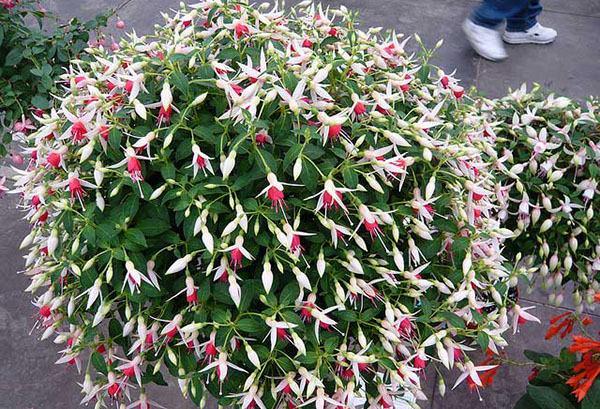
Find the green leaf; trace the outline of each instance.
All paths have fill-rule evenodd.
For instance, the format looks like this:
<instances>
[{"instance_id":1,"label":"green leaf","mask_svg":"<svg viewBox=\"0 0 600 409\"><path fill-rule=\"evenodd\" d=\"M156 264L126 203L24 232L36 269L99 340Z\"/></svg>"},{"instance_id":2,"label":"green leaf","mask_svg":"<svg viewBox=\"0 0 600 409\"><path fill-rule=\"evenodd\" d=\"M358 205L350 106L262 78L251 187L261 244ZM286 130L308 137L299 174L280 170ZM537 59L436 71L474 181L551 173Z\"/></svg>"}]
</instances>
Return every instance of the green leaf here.
<instances>
[{"instance_id":1,"label":"green leaf","mask_svg":"<svg viewBox=\"0 0 600 409\"><path fill-rule=\"evenodd\" d=\"M320 43L319 48L323 49L324 48L329 45L331 45L335 43L340 40L336 37L334 36L330 36L326 38Z\"/></svg>"},{"instance_id":2,"label":"green leaf","mask_svg":"<svg viewBox=\"0 0 600 409\"><path fill-rule=\"evenodd\" d=\"M162 166L160 171L162 176L165 180L165 181L169 179L175 179L176 175L176 169L173 163L167 163Z\"/></svg>"},{"instance_id":3,"label":"green leaf","mask_svg":"<svg viewBox=\"0 0 600 409\"><path fill-rule=\"evenodd\" d=\"M546 386L538 386L528 385L527 390L528 396L539 406L543 409L575 409L568 399L551 388Z\"/></svg>"},{"instance_id":4,"label":"green leaf","mask_svg":"<svg viewBox=\"0 0 600 409\"><path fill-rule=\"evenodd\" d=\"M437 314L440 316L445 320L451 325L456 328L458 328L465 329L466 327L464 320L457 315L451 312L447 311L443 311Z\"/></svg>"},{"instance_id":5,"label":"green leaf","mask_svg":"<svg viewBox=\"0 0 600 409\"><path fill-rule=\"evenodd\" d=\"M470 244L470 239L466 237L460 237L454 241L450 247L450 250L454 252L461 252L467 249L467 248Z\"/></svg>"},{"instance_id":6,"label":"green leaf","mask_svg":"<svg viewBox=\"0 0 600 409\"><path fill-rule=\"evenodd\" d=\"M112 128L109 133L109 144L113 149L118 150L120 146L121 140L121 132L116 128Z\"/></svg>"},{"instance_id":7,"label":"green leaf","mask_svg":"<svg viewBox=\"0 0 600 409\"><path fill-rule=\"evenodd\" d=\"M296 144L289 149L287 150L283 163L283 168L285 169L297 159L302 149L302 145L300 144Z\"/></svg>"},{"instance_id":8,"label":"green leaf","mask_svg":"<svg viewBox=\"0 0 600 409\"><path fill-rule=\"evenodd\" d=\"M121 204L120 209L123 218L130 217L128 218L133 219L137 212L139 207L139 198L134 194L128 196L126 200Z\"/></svg>"},{"instance_id":9,"label":"green leaf","mask_svg":"<svg viewBox=\"0 0 600 409\"><path fill-rule=\"evenodd\" d=\"M126 231L125 237L130 241L141 246L145 247L148 246L143 233L140 229L132 228L131 228Z\"/></svg>"},{"instance_id":10,"label":"green leaf","mask_svg":"<svg viewBox=\"0 0 600 409\"><path fill-rule=\"evenodd\" d=\"M478 333L477 338L477 342L480 346L483 352L484 352L488 349L489 343L489 336L484 332L482 331Z\"/></svg>"},{"instance_id":11,"label":"green leaf","mask_svg":"<svg viewBox=\"0 0 600 409\"><path fill-rule=\"evenodd\" d=\"M63 221L63 226L66 232L70 234L74 233L73 232L73 225L74 225L72 212L68 211L64 214Z\"/></svg>"},{"instance_id":12,"label":"green leaf","mask_svg":"<svg viewBox=\"0 0 600 409\"><path fill-rule=\"evenodd\" d=\"M283 306L288 306L293 304L294 300L298 297L299 293L299 285L295 282L289 282L283 289L279 297L279 304Z\"/></svg>"},{"instance_id":13,"label":"green leaf","mask_svg":"<svg viewBox=\"0 0 600 409\"><path fill-rule=\"evenodd\" d=\"M332 336L334 337L329 337L324 343L324 348L327 353L332 353L336 348L339 344L340 339L336 336Z\"/></svg>"},{"instance_id":14,"label":"green leaf","mask_svg":"<svg viewBox=\"0 0 600 409\"><path fill-rule=\"evenodd\" d=\"M50 105L49 101L44 97L40 95L35 95L32 99L31 101L34 107L44 110L49 109Z\"/></svg>"},{"instance_id":15,"label":"green leaf","mask_svg":"<svg viewBox=\"0 0 600 409\"><path fill-rule=\"evenodd\" d=\"M105 375L107 375L108 372L106 363L104 357L98 352L93 352L91 358L92 364L97 371Z\"/></svg>"},{"instance_id":16,"label":"green leaf","mask_svg":"<svg viewBox=\"0 0 600 409\"><path fill-rule=\"evenodd\" d=\"M14 48L6 55L4 65L7 66L14 66L18 64L23 58L23 49L19 48Z\"/></svg>"},{"instance_id":17,"label":"green leaf","mask_svg":"<svg viewBox=\"0 0 600 409\"><path fill-rule=\"evenodd\" d=\"M514 409L542 409L528 396L530 395L524 394L519 400L514 407Z\"/></svg>"},{"instance_id":18,"label":"green leaf","mask_svg":"<svg viewBox=\"0 0 600 409\"><path fill-rule=\"evenodd\" d=\"M600 408L600 379L597 379L589 390L584 398L581 403L582 405L581 409L596 409Z\"/></svg>"},{"instance_id":19,"label":"green leaf","mask_svg":"<svg viewBox=\"0 0 600 409\"><path fill-rule=\"evenodd\" d=\"M455 222L454 221L441 218L436 218L433 222L434 226L435 226L441 231L445 232L458 233L458 228Z\"/></svg>"},{"instance_id":20,"label":"green leaf","mask_svg":"<svg viewBox=\"0 0 600 409\"><path fill-rule=\"evenodd\" d=\"M188 81L184 74L179 71L175 71L171 74L170 79L174 86L180 90L183 94L187 94L189 87Z\"/></svg>"},{"instance_id":21,"label":"green leaf","mask_svg":"<svg viewBox=\"0 0 600 409\"><path fill-rule=\"evenodd\" d=\"M358 183L358 175L354 170L350 168L346 168L345 170L344 168L343 175L344 181L347 187L352 189L356 188L356 187Z\"/></svg>"},{"instance_id":22,"label":"green leaf","mask_svg":"<svg viewBox=\"0 0 600 409\"><path fill-rule=\"evenodd\" d=\"M336 314L341 320L349 322L356 322L358 317L357 316L356 312L355 312L351 310L343 310L341 311L337 311Z\"/></svg>"},{"instance_id":23,"label":"green leaf","mask_svg":"<svg viewBox=\"0 0 600 409\"><path fill-rule=\"evenodd\" d=\"M240 330L249 333L256 333L264 331L264 326L261 321L253 318L243 318L238 321L236 325Z\"/></svg>"},{"instance_id":24,"label":"green leaf","mask_svg":"<svg viewBox=\"0 0 600 409\"><path fill-rule=\"evenodd\" d=\"M152 218L150 219L144 219L140 221L136 227L142 231L145 236L150 237L158 236L171 228L170 224L165 221L161 219Z\"/></svg>"}]
</instances>

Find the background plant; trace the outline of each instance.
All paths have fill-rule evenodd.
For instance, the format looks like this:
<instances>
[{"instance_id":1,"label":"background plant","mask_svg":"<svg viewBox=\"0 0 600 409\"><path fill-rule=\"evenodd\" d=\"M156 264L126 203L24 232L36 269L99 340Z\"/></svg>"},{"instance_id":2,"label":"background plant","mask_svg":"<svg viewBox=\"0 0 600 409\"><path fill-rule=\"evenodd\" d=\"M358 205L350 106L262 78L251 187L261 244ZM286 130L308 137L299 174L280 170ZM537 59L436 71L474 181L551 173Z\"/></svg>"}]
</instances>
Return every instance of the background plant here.
<instances>
[{"instance_id":1,"label":"background plant","mask_svg":"<svg viewBox=\"0 0 600 409\"><path fill-rule=\"evenodd\" d=\"M526 393L516 404L515 409L547 409L558 408L571 409L575 408L590 409L600 407L600 380L596 378L600 372L600 365L597 357L600 352L600 341L586 330L592 322L591 318L584 316L578 316L570 312L566 312L553 317L550 321L551 326L545 338L551 339L557 336L564 338L568 336L572 338L571 345L567 348L562 349L558 356L526 350L524 355L532 361L533 367ZM570 335L574 330L577 335Z\"/></svg>"},{"instance_id":2,"label":"background plant","mask_svg":"<svg viewBox=\"0 0 600 409\"><path fill-rule=\"evenodd\" d=\"M37 1L23 0L6 3L0 10L0 156L6 155L8 145L13 138L13 133L29 133L33 127L33 114L37 111L38 116L50 107L50 94L56 94L59 89L57 81L71 60L79 57L81 52L87 47L91 32L97 32L107 24L107 19L114 11L110 10L84 23L75 18L66 23L61 22L54 16L43 9Z\"/></svg>"},{"instance_id":3,"label":"background plant","mask_svg":"<svg viewBox=\"0 0 600 409\"><path fill-rule=\"evenodd\" d=\"M355 405L357 395L377 406L390 407L396 398L424 397L418 386L427 363L460 369L462 380L481 386L478 374L495 368L490 365L477 366L467 357L474 348L496 351L506 343L501 334L535 317L518 305L515 289L518 273L501 255L502 241L511 234L493 218L493 180L483 156L462 126L464 90L452 76L430 68L426 49L417 57L407 54L402 36L357 30L354 15L344 8L329 11L306 3L288 14L239 2L207 1L183 8L151 37L130 37L113 56L100 49L86 49L90 59L73 60L54 110L40 118L38 129L26 137L31 160L16 182L33 229L21 246L29 248L25 273L30 275L43 336L65 344L58 362L84 368L83 401L124 401L139 387L134 405L147 408L146 383L163 383L163 370L176 377L183 394L202 405L207 390L224 405L272 407Z\"/></svg>"},{"instance_id":4,"label":"background plant","mask_svg":"<svg viewBox=\"0 0 600 409\"><path fill-rule=\"evenodd\" d=\"M495 188L499 205L499 219L514 232L516 237L507 243L506 250L511 260L523 256L519 266L526 273L531 289L536 281L543 290L550 290L549 301L558 306L563 302L565 292L573 294L573 300L580 314L586 308L593 308L595 294L600 290L599 278L600 264L600 220L597 215L600 204L598 185L600 156L598 115L599 101L593 98L583 106L567 98L545 93L537 86L530 92L523 86L507 96L497 100L480 100L476 111L484 116L481 139L485 141L497 182ZM566 282L572 282L574 287L565 287Z\"/></svg>"}]
</instances>

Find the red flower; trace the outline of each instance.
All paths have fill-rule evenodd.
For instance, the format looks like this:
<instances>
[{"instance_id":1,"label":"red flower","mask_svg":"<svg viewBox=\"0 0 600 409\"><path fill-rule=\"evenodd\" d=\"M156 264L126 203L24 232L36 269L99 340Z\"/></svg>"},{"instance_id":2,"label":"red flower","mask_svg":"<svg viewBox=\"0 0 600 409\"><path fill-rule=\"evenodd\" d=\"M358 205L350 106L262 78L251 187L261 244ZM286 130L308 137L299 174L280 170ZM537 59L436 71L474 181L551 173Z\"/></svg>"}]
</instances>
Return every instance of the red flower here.
<instances>
[{"instance_id":1,"label":"red flower","mask_svg":"<svg viewBox=\"0 0 600 409\"><path fill-rule=\"evenodd\" d=\"M323 203L325 208L329 210L333 208L337 211L339 208L338 202L334 200L334 199L326 190L323 194ZM342 200L342 193L338 191L335 192L340 201Z\"/></svg>"},{"instance_id":2,"label":"red flower","mask_svg":"<svg viewBox=\"0 0 600 409\"><path fill-rule=\"evenodd\" d=\"M82 187L81 183L79 179L75 177L72 177L69 181L69 190L70 192L72 200L76 198L81 201L83 197L87 195L87 194Z\"/></svg>"},{"instance_id":3,"label":"red flower","mask_svg":"<svg viewBox=\"0 0 600 409\"><path fill-rule=\"evenodd\" d=\"M574 389L573 391L579 403L585 397L588 391L600 373L600 341L593 340L580 335L573 335L573 343L569 348L569 352L574 353L578 352L582 354L582 359L580 363L574 367L574 374L565 382Z\"/></svg>"},{"instance_id":4,"label":"red flower","mask_svg":"<svg viewBox=\"0 0 600 409\"><path fill-rule=\"evenodd\" d=\"M276 214L280 208L282 209L284 205L287 207L284 200L284 193L276 187L272 186L268 189L267 194L268 197L271 202L271 208L275 208Z\"/></svg>"},{"instance_id":5,"label":"red flower","mask_svg":"<svg viewBox=\"0 0 600 409\"><path fill-rule=\"evenodd\" d=\"M363 103L359 102L357 102L354 107L354 113L359 117L365 114L366 113L366 109Z\"/></svg>"},{"instance_id":6,"label":"red flower","mask_svg":"<svg viewBox=\"0 0 600 409\"><path fill-rule=\"evenodd\" d=\"M235 26L235 30L236 36L238 39L245 35L249 34L249 29L246 25L241 23L237 23Z\"/></svg>"},{"instance_id":7,"label":"red flower","mask_svg":"<svg viewBox=\"0 0 600 409\"><path fill-rule=\"evenodd\" d=\"M52 153L48 155L47 159L47 163L51 165L52 167L56 168L60 165L61 159L61 158L60 154L56 152L52 152Z\"/></svg>"},{"instance_id":8,"label":"red flower","mask_svg":"<svg viewBox=\"0 0 600 409\"><path fill-rule=\"evenodd\" d=\"M570 312L566 312L553 317L550 321L551 326L546 334L545 339L548 340L552 338L557 335L559 331L563 330L560 336L561 339L564 338L573 331L574 326L577 321L577 317ZM585 317L581 319L581 323L586 326L592 323L592 321L589 317Z\"/></svg>"},{"instance_id":9,"label":"red flower","mask_svg":"<svg viewBox=\"0 0 600 409\"><path fill-rule=\"evenodd\" d=\"M127 169L133 183L141 182L144 181L144 177L143 177L141 169L141 165L139 161L136 157L132 156L133 157L129 157L127 164Z\"/></svg>"},{"instance_id":10,"label":"red flower","mask_svg":"<svg viewBox=\"0 0 600 409\"><path fill-rule=\"evenodd\" d=\"M76 121L73 125L71 129L71 134L74 139L76 142L80 142L86 137L87 133L87 128L86 128L84 123L80 121Z\"/></svg>"},{"instance_id":11,"label":"red flower","mask_svg":"<svg viewBox=\"0 0 600 409\"><path fill-rule=\"evenodd\" d=\"M172 107L170 106L165 110L163 106L161 105L158 116L157 121L159 124L163 122L168 125L170 122L171 117L172 113Z\"/></svg>"}]
</instances>

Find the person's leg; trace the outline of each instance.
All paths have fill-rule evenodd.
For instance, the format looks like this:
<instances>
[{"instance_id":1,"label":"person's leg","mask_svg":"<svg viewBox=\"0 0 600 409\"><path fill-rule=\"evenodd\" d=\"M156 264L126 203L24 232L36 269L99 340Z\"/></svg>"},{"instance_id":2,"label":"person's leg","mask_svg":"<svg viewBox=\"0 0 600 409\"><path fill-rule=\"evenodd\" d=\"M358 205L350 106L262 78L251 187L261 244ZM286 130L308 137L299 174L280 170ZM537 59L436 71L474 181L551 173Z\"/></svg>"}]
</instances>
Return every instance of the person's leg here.
<instances>
[{"instance_id":1,"label":"person's leg","mask_svg":"<svg viewBox=\"0 0 600 409\"><path fill-rule=\"evenodd\" d=\"M483 0L480 6L473 10L472 15L463 23L463 29L473 49L484 58L494 61L498 61L507 57L502 41L501 35L497 29L498 25L504 20L513 16L529 4L529 0Z\"/></svg>"},{"instance_id":2,"label":"person's leg","mask_svg":"<svg viewBox=\"0 0 600 409\"><path fill-rule=\"evenodd\" d=\"M470 20L477 25L491 29L495 28L504 20L511 18L521 12L528 7L530 0L483 0L480 6L474 9L470 17ZM539 5L538 0L536 0Z\"/></svg>"},{"instance_id":3,"label":"person's leg","mask_svg":"<svg viewBox=\"0 0 600 409\"><path fill-rule=\"evenodd\" d=\"M537 22L537 16L542 12L542 7L539 0L529 0L527 5L521 10L516 13L512 16L507 18L506 32L502 35L504 41L511 44L548 44L553 42L557 38L557 33L554 29L545 27Z\"/></svg>"},{"instance_id":4,"label":"person's leg","mask_svg":"<svg viewBox=\"0 0 600 409\"><path fill-rule=\"evenodd\" d=\"M542 12L543 8L540 4L540 0L530 0L523 8L512 15L507 17L506 32L513 32L526 31L537 24L537 16Z\"/></svg>"}]
</instances>

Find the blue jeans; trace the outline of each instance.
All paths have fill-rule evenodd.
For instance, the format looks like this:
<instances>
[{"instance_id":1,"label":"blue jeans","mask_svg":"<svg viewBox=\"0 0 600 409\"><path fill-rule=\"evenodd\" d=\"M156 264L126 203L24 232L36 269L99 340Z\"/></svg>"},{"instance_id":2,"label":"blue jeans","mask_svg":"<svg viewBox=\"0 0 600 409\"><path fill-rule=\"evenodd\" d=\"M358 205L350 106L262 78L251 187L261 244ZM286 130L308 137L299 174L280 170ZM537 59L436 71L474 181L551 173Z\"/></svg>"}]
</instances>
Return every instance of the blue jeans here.
<instances>
[{"instance_id":1,"label":"blue jeans","mask_svg":"<svg viewBox=\"0 0 600 409\"><path fill-rule=\"evenodd\" d=\"M483 0L482 4L473 11L470 18L475 24L492 29L496 28L504 19L507 22L506 27L506 31L525 31L534 26L537 22L536 17L542 12L542 7L539 0Z\"/></svg>"}]
</instances>

